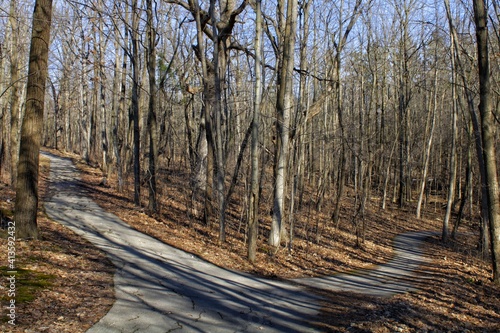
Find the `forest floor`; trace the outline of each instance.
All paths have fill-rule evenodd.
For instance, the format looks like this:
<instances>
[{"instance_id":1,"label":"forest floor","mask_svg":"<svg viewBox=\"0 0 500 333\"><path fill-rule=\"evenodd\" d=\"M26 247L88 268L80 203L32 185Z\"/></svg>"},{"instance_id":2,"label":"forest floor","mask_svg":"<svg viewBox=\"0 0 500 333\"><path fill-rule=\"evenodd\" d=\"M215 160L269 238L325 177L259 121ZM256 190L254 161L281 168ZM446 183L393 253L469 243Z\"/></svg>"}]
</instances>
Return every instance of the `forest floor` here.
<instances>
[{"instance_id":1,"label":"forest floor","mask_svg":"<svg viewBox=\"0 0 500 333\"><path fill-rule=\"evenodd\" d=\"M133 205L131 187L120 193L116 191L116 180L112 178L103 183L102 172L81 162L76 156L71 156L82 172L82 186L101 207L115 214L138 230L220 266L277 279L282 279L326 275L372 267L387 261L392 255L392 239L398 234L410 231L426 230L439 231L442 226L443 209L441 201L428 202L423 218L417 221L411 208L401 210L390 203L386 210L379 209L378 198L372 197L363 219L353 220L355 200L348 196L342 203L341 222L337 230L330 221L331 206L327 197L320 213L314 208L314 194L306 193L303 207L295 216L296 233L291 251L284 247L273 256L266 243L270 214L262 214L257 260L253 266L246 259L244 211L245 200L231 202L228 211L227 241L220 245L218 241L218 225L204 226L192 213L187 173L176 171L163 174L159 190L161 196L160 213L150 216L145 209L138 209ZM432 265L427 265L421 273L432 278L432 283L421 284L419 290L386 298L347 293L316 291L326 298L317 324L326 332L500 332L500 287L492 285L490 263L479 259L477 251L477 227L466 221L457 240L443 244L437 236L428 240L428 255L432 257ZM33 283L32 299L19 303L17 309L17 326L13 330L3 315L0 328L4 332L83 332L105 314L113 303L113 267L103 254L69 230L47 219L41 209L39 215L41 241L18 241L16 247L17 267L27 269L31 275L27 279L49 281L45 283ZM14 192L1 183L0 208L7 222L12 216ZM42 163L41 190L45 190L48 171L48 161ZM358 245L355 229L361 230L364 223L366 239ZM269 207L269 197L264 190L262 207ZM243 198L244 188L239 187L233 198ZM1 242L0 251L7 253L7 242ZM6 272L6 259L2 258L2 273ZM2 285L2 305L7 301ZM143 195L147 194L147 188L143 188Z\"/></svg>"}]
</instances>

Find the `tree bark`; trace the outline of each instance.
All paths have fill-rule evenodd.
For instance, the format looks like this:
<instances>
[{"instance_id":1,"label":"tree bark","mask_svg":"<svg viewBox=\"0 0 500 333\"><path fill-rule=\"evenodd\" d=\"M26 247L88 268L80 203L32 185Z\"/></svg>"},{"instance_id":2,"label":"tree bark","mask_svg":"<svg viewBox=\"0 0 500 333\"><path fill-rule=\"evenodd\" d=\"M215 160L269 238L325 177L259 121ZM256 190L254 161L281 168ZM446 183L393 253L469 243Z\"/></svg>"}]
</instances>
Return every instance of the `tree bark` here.
<instances>
[{"instance_id":1,"label":"tree bark","mask_svg":"<svg viewBox=\"0 0 500 333\"><path fill-rule=\"evenodd\" d=\"M214 75L213 76L214 95L215 99L211 103L215 121L214 125L215 135L214 145L215 149L216 181L216 185L219 208L219 241L224 243L226 239L225 226L225 213L226 209L225 192L225 169L224 165L225 161L222 134L222 109L221 100L222 96L221 89L221 82L224 77L224 73L226 69L227 60L225 52L225 38L218 30L217 26L214 24L212 25L214 49L213 50L213 58L212 62ZM216 22L215 9L215 0L211 0L209 12L212 22ZM228 2L223 10L227 10ZM225 18L221 17L222 21Z\"/></svg>"},{"instance_id":2,"label":"tree bark","mask_svg":"<svg viewBox=\"0 0 500 333\"><path fill-rule=\"evenodd\" d=\"M81 110L79 115L80 119L80 136L79 140L80 144L80 152L84 160L89 164L90 158L90 123L88 99L88 86L87 67L89 63L89 51L85 49L89 46L86 40L83 19L84 18L78 17L81 25L80 36L81 41L80 50L80 55L81 69L80 80L81 84L80 89Z\"/></svg>"},{"instance_id":3,"label":"tree bark","mask_svg":"<svg viewBox=\"0 0 500 333\"><path fill-rule=\"evenodd\" d=\"M457 175L457 149L456 144L458 128L457 127L457 114L458 110L456 88L456 81L455 54L453 46L453 36L452 34L450 50L451 51L452 83L452 117L451 121L452 133L450 159L450 174L449 183L446 212L443 220L442 237L442 241L447 241L449 234L449 223L452 212L453 203L455 196L455 187Z\"/></svg>"},{"instance_id":4,"label":"tree bark","mask_svg":"<svg viewBox=\"0 0 500 333\"><path fill-rule=\"evenodd\" d=\"M426 133L428 137L426 146L425 150L422 174L422 178L420 184L420 188L416 211L416 216L419 220L421 217L421 210L427 183L427 177L431 156L431 151L433 142L436 119L438 88L438 75L437 52L437 47L435 47L434 57L435 61L434 76L433 84L432 101L432 106L428 109L432 108L430 118L427 123L431 122L428 127L426 124Z\"/></svg>"},{"instance_id":5,"label":"tree bark","mask_svg":"<svg viewBox=\"0 0 500 333\"><path fill-rule=\"evenodd\" d=\"M140 68L139 60L140 62L139 49L139 17L137 0L132 0L132 25L131 29L132 52L131 56L132 72L132 102L131 109L132 107L133 130L133 150L134 190L134 203L137 207L141 205L140 198L140 176L141 172L140 159L140 144L139 105L139 72Z\"/></svg>"},{"instance_id":6,"label":"tree bark","mask_svg":"<svg viewBox=\"0 0 500 333\"><path fill-rule=\"evenodd\" d=\"M474 14L474 19L476 27L477 49L480 92L480 100L479 109L481 117L481 123L483 147L483 151L486 173L486 181L488 200L488 212L490 224L490 236L492 257L493 275L493 280L496 284L500 284L500 194L498 182L497 166L495 146L495 137L496 127L491 102L491 89L489 59L488 48L487 8L484 0L473 0Z\"/></svg>"},{"instance_id":7,"label":"tree bark","mask_svg":"<svg viewBox=\"0 0 500 333\"><path fill-rule=\"evenodd\" d=\"M252 128L251 161L251 189L249 202L248 227L248 258L251 263L255 262L257 249L259 206L259 145L259 132L260 108L262 97L262 61L261 57L262 51L262 23L261 0L256 0L256 35L254 44L255 48L255 73L254 96L254 102Z\"/></svg>"},{"instance_id":8,"label":"tree bark","mask_svg":"<svg viewBox=\"0 0 500 333\"><path fill-rule=\"evenodd\" d=\"M123 115L125 107L124 106L125 96L124 96L127 64L125 55L120 55L121 48L119 41L119 27L118 23L115 23L115 39L114 43L115 57L114 69L112 106L111 123L111 135L112 149L114 157L114 162L116 169L118 181L118 191L123 192L123 175L122 154L121 147L123 143L123 138L119 138L120 117ZM128 34L126 30L124 40L126 46ZM116 5L114 7L114 11L118 13L118 9Z\"/></svg>"},{"instance_id":9,"label":"tree bark","mask_svg":"<svg viewBox=\"0 0 500 333\"><path fill-rule=\"evenodd\" d=\"M19 163L17 171L18 175L16 190L15 208L16 236L22 239L38 239L37 219L38 197L39 155L41 141L46 81L48 73L48 58L52 11L52 0L36 0L34 10L30 51L26 101L26 108L21 130Z\"/></svg>"},{"instance_id":10,"label":"tree bark","mask_svg":"<svg viewBox=\"0 0 500 333\"><path fill-rule=\"evenodd\" d=\"M147 128L149 139L149 193L149 198L148 209L152 212L156 212L158 208L157 199L157 189L156 174L158 150L157 144L158 140L157 135L156 97L157 92L156 75L156 31L154 27L153 7L152 0L146 0L147 12L147 36L148 40L147 49L147 67L149 78L149 102L148 109Z\"/></svg>"},{"instance_id":11,"label":"tree bark","mask_svg":"<svg viewBox=\"0 0 500 333\"><path fill-rule=\"evenodd\" d=\"M10 6L9 21L11 29L11 57L10 62L11 99L10 103L11 117L10 129L11 133L11 139L10 143L11 153L10 151L11 159L10 158L11 166L11 184L12 188L16 188L16 182L17 166L19 154L19 122L20 114L19 77L19 44L18 40L19 30L17 22L18 18L16 14L16 3L19 1L11 0Z\"/></svg>"},{"instance_id":12,"label":"tree bark","mask_svg":"<svg viewBox=\"0 0 500 333\"><path fill-rule=\"evenodd\" d=\"M287 166L289 151L290 116L293 105L292 101L293 97L293 79L294 59L295 37L297 21L298 5L297 0L287 0L287 6L286 21L283 39L283 57L279 71L278 76L277 117L277 134L278 138L277 161L275 167L275 179L273 211L271 228L271 232L269 238L269 244L277 250L279 246L283 232L285 191L285 186L287 174ZM281 4L282 9L284 6L284 0Z\"/></svg>"}]
</instances>

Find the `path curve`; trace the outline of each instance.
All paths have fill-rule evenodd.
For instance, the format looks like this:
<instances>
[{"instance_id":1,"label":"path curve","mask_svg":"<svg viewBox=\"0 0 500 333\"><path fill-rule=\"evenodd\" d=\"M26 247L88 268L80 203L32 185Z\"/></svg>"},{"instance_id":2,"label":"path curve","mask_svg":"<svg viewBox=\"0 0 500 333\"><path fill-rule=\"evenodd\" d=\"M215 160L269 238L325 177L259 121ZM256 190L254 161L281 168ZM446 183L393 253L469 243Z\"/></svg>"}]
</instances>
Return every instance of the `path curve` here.
<instances>
[{"instance_id":1,"label":"path curve","mask_svg":"<svg viewBox=\"0 0 500 333\"><path fill-rule=\"evenodd\" d=\"M393 256L387 263L368 269L364 269L349 273L338 274L330 276L296 279L298 283L311 286L320 289L333 291L354 292L372 296L387 297L398 294L417 290L416 284L432 277L426 276L418 275L417 270L421 268L432 261L430 257L426 255L425 240L439 233L431 231L421 231L417 232L410 232L398 235L393 241L393 245L394 251Z\"/></svg>"},{"instance_id":2,"label":"path curve","mask_svg":"<svg viewBox=\"0 0 500 333\"><path fill-rule=\"evenodd\" d=\"M321 299L307 290L307 286L334 291L349 291L378 296L386 296L415 289L412 280L418 267L427 260L422 251L423 241L432 234L425 232L399 235L394 241L395 255L389 263L357 274L341 274L330 277L306 278L282 282L260 278L244 273L223 269L135 230L114 215L103 210L86 195L78 183L78 172L70 160L47 153L43 153L51 160L49 191L51 194L44 204L48 216L73 230L107 253L112 262L117 268L114 279L116 300L109 312L95 325L87 331L91 333L110 332L221 332L317 332L311 323L320 310Z\"/></svg>"},{"instance_id":3,"label":"path curve","mask_svg":"<svg viewBox=\"0 0 500 333\"><path fill-rule=\"evenodd\" d=\"M247 274L222 269L185 252L181 251L133 229L114 215L103 210L87 196L77 182L78 172L70 160L45 153L51 162L49 191L53 194L45 201L45 210L49 217L65 225L106 252L117 269L114 278L116 301L108 313L88 332L189 332L316 332L307 319L314 319L320 308L320 299L301 287L293 284L259 278Z\"/></svg>"}]
</instances>

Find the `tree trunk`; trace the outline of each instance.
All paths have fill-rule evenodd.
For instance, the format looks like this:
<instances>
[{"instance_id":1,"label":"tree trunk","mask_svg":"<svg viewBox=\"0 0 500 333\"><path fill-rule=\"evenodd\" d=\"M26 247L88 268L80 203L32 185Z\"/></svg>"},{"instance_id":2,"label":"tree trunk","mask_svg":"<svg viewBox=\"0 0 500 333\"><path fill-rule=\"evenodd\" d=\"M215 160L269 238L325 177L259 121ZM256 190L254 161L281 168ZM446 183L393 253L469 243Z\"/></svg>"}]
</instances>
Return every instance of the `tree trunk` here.
<instances>
[{"instance_id":1,"label":"tree trunk","mask_svg":"<svg viewBox=\"0 0 500 333\"><path fill-rule=\"evenodd\" d=\"M225 228L225 213L226 209L225 192L225 169L224 165L225 161L223 144L222 117L222 108L221 101L222 97L221 88L221 81L224 77L224 73L226 68L225 40L223 36L219 36L218 29L214 23L212 26L214 47L213 50L213 62L214 94L209 97L214 98L211 103L215 121L214 125L215 135L215 139L213 143L215 148L216 182L217 195L219 208L219 241L224 243L226 239ZM209 12L213 22L216 22L215 9L215 0L211 0Z\"/></svg>"},{"instance_id":2,"label":"tree trunk","mask_svg":"<svg viewBox=\"0 0 500 333\"><path fill-rule=\"evenodd\" d=\"M96 50L97 52L96 58L98 75L96 77L99 83L98 100L100 118L101 150L102 156L101 163L101 167L103 175L103 184L107 183L107 179L109 170L109 154L108 125L109 123L108 118L108 114L106 106L106 89L105 82L106 84L105 63L105 57L104 50L106 46L106 41L104 37L104 28L103 19L100 19L98 23L98 30L99 44ZM98 4L100 11L104 6L102 0L100 0Z\"/></svg>"},{"instance_id":3,"label":"tree trunk","mask_svg":"<svg viewBox=\"0 0 500 333\"><path fill-rule=\"evenodd\" d=\"M156 212L158 208L157 201L157 189L156 174L158 150L157 145L158 140L157 135L156 99L157 90L156 77L156 32L154 27L153 8L152 0L146 0L147 10L147 35L148 39L147 50L147 67L149 78L149 99L147 125L147 129L149 137L149 198L148 209L152 212Z\"/></svg>"},{"instance_id":4,"label":"tree trunk","mask_svg":"<svg viewBox=\"0 0 500 333\"><path fill-rule=\"evenodd\" d=\"M21 130L19 163L17 171L18 175L16 190L15 208L16 236L23 239L31 238L38 239L37 217L38 197L39 155L41 141L46 81L48 73L48 57L52 10L52 0L37 0L35 3L30 51L26 101L26 109Z\"/></svg>"},{"instance_id":5,"label":"tree trunk","mask_svg":"<svg viewBox=\"0 0 500 333\"><path fill-rule=\"evenodd\" d=\"M81 39L80 52L81 71L80 78L81 82L80 91L81 108L80 115L80 152L85 162L89 163L90 159L90 126L88 98L88 86L87 67L89 63L89 51L85 49L89 46L85 36L85 31L83 25L83 18L79 18L81 24L80 39Z\"/></svg>"},{"instance_id":6,"label":"tree trunk","mask_svg":"<svg viewBox=\"0 0 500 333\"><path fill-rule=\"evenodd\" d=\"M431 156L431 152L433 140L437 107L437 98L438 68L436 62L434 71L433 100L432 111L430 117L430 124L428 128L426 126L426 133L428 133L428 138L424 156L424 163L422 173L422 177L420 185L419 197L417 203L416 216L419 220L421 217L421 209L426 187L427 181L427 174ZM436 49L435 58L437 63L437 47Z\"/></svg>"},{"instance_id":7,"label":"tree trunk","mask_svg":"<svg viewBox=\"0 0 500 333\"><path fill-rule=\"evenodd\" d=\"M456 88L456 79L455 56L453 45L453 36L452 34L450 49L451 53L452 83L452 118L451 122L452 132L452 137L450 157L450 173L446 212L443 220L442 239L443 241L447 241L449 234L449 223L452 211L453 203L455 196L455 187L457 175L457 154L456 139L458 130L457 127L457 114L458 110Z\"/></svg>"},{"instance_id":8,"label":"tree trunk","mask_svg":"<svg viewBox=\"0 0 500 333\"><path fill-rule=\"evenodd\" d=\"M467 158L466 175L465 184L462 189L461 199L458 214L451 235L452 239L455 239L457 233L463 217L465 206L468 200L472 202L472 197L469 193L472 187L472 151L470 143L467 149ZM469 130L472 132L472 129Z\"/></svg>"},{"instance_id":9,"label":"tree trunk","mask_svg":"<svg viewBox=\"0 0 500 333\"><path fill-rule=\"evenodd\" d=\"M132 0L132 25L131 29L132 52L131 56L132 72L132 106L131 104L133 123L133 166L134 174L134 203L137 207L141 205L140 198L140 176L141 172L140 161L140 146L139 103L139 72L140 68L139 60L140 62L139 49L139 17L137 0Z\"/></svg>"},{"instance_id":10,"label":"tree trunk","mask_svg":"<svg viewBox=\"0 0 500 333\"><path fill-rule=\"evenodd\" d=\"M254 47L255 45L255 73L254 96L254 102L252 128L251 161L251 189L249 202L248 227L248 258L251 263L255 262L257 249L259 206L259 134L260 108L262 97L262 44L261 40L262 36L262 23L261 0L256 0L256 33Z\"/></svg>"},{"instance_id":11,"label":"tree trunk","mask_svg":"<svg viewBox=\"0 0 500 333\"><path fill-rule=\"evenodd\" d=\"M15 0L11 0L10 6L9 21L11 29L11 55L10 64L11 98L10 106L11 114L11 125L10 123L11 137L10 145L11 151L11 187L15 189L18 158L19 154L19 122L20 114L19 77L19 47L18 38L19 32L17 20L18 21L16 5L19 2Z\"/></svg>"},{"instance_id":12,"label":"tree trunk","mask_svg":"<svg viewBox=\"0 0 500 333\"><path fill-rule=\"evenodd\" d=\"M113 83L112 113L111 122L111 133L112 149L114 157L114 162L116 169L118 181L118 191L123 192L123 176L122 153L121 147L123 144L123 138L119 138L120 119L124 113L125 107L125 82L126 78L127 64L125 55L121 56L120 51L121 49L118 36L119 36L119 25L115 24L115 41L114 45L115 53L114 76ZM126 28L125 30L124 45L126 45L128 41L128 33ZM114 11L118 11L118 9L115 5Z\"/></svg>"},{"instance_id":13,"label":"tree trunk","mask_svg":"<svg viewBox=\"0 0 500 333\"><path fill-rule=\"evenodd\" d=\"M285 186L287 174L287 164L289 153L289 133L291 108L293 107L293 79L295 36L297 21L298 5L297 0L287 0L286 24L283 39L283 58L279 70L277 107L277 132L278 140L277 161L275 167L275 182L273 212L269 244L277 250L279 246L283 232L285 191ZM282 2L281 8L283 8L284 2Z\"/></svg>"},{"instance_id":14,"label":"tree trunk","mask_svg":"<svg viewBox=\"0 0 500 333\"><path fill-rule=\"evenodd\" d=\"M474 14L474 18L476 29L478 64L480 91L480 99L479 110L481 116L483 151L486 173L486 180L488 200L488 212L490 224L490 236L492 257L493 275L493 279L496 284L500 284L500 194L498 182L497 165L495 147L495 133L496 127L491 102L491 90L488 46L487 9L484 0L473 0Z\"/></svg>"}]
</instances>

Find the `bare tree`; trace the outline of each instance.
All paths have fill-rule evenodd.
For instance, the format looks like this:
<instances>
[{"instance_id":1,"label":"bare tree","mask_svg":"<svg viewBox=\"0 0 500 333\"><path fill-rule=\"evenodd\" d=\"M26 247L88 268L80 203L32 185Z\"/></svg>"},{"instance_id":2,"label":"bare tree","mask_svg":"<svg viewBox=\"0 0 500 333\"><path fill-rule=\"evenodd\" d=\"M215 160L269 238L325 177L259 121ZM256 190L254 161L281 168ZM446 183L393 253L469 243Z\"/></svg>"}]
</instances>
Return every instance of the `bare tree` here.
<instances>
[{"instance_id":1,"label":"bare tree","mask_svg":"<svg viewBox=\"0 0 500 333\"><path fill-rule=\"evenodd\" d=\"M131 111L133 122L133 159L134 181L134 203L137 207L141 205L140 189L141 185L140 178L141 173L140 156L140 144L139 103L140 81L139 74L140 70L139 39L139 23L140 19L139 15L138 2L137 0L132 0L132 9L131 13L132 17L132 23L130 35L131 35L132 50L129 54L132 67L132 96Z\"/></svg>"},{"instance_id":2,"label":"bare tree","mask_svg":"<svg viewBox=\"0 0 500 333\"><path fill-rule=\"evenodd\" d=\"M428 118L426 122L426 130L425 130L427 138L422 171L422 178L420 184L419 198L417 202L416 217L421 219L421 210L427 183L427 177L431 156L431 151L433 143L435 126L436 120L436 113L438 106L438 75L437 52L437 46L436 44L434 55L435 60L434 67L434 74L432 98L432 102L429 102L429 113Z\"/></svg>"},{"instance_id":3,"label":"bare tree","mask_svg":"<svg viewBox=\"0 0 500 333\"><path fill-rule=\"evenodd\" d=\"M156 81L156 46L157 42L156 31L154 25L154 21L152 0L146 0L147 24L147 66L149 78L149 100L148 109L147 128L149 139L149 167L148 171L149 183L149 200L148 209L152 212L156 212L158 208L157 199L157 187L156 174L158 150L156 105L157 86Z\"/></svg>"},{"instance_id":4,"label":"bare tree","mask_svg":"<svg viewBox=\"0 0 500 333\"><path fill-rule=\"evenodd\" d=\"M452 88L452 120L451 118L452 135L450 163L450 173L448 195L446 212L443 220L442 239L443 241L447 241L449 234L449 222L451 215L451 211L455 195L455 188L457 173L457 149L456 145L457 137L457 116L458 108L457 97L456 72L455 61L456 59L454 45L454 34L451 34L450 51L452 74ZM448 10L449 6L448 0L445 0L445 4ZM450 27L450 31L453 29L451 21L449 19Z\"/></svg>"},{"instance_id":5,"label":"bare tree","mask_svg":"<svg viewBox=\"0 0 500 333\"><path fill-rule=\"evenodd\" d=\"M17 166L19 151L19 129L20 107L20 99L19 92L20 88L19 77L19 42L18 40L19 34L16 0L11 0L10 5L9 20L11 31L11 61L10 65L11 85L11 100L10 104L11 116L11 137L10 146L11 150L10 154L11 158L11 184L15 189L16 183Z\"/></svg>"},{"instance_id":6,"label":"bare tree","mask_svg":"<svg viewBox=\"0 0 500 333\"><path fill-rule=\"evenodd\" d=\"M256 0L256 32L254 46L255 44L255 73L254 96L254 102L252 126L252 138L251 161L251 189L249 202L248 227L248 260L253 263L256 258L256 252L258 233L259 192L259 133L260 111L262 96L262 61L261 57L262 51L262 23L261 0Z\"/></svg>"},{"instance_id":7,"label":"bare tree","mask_svg":"<svg viewBox=\"0 0 500 333\"><path fill-rule=\"evenodd\" d=\"M16 189L15 212L15 220L17 224L16 232L17 238L38 238L37 218L38 196L39 154L41 141L46 82L48 73L48 57L52 12L52 0L37 0L34 8L29 67L26 98L26 108L21 130L19 163L17 171L18 175Z\"/></svg>"},{"instance_id":8,"label":"bare tree","mask_svg":"<svg viewBox=\"0 0 500 333\"><path fill-rule=\"evenodd\" d=\"M484 0L473 0L474 15L474 19L476 27L476 35L478 62L480 93L480 100L479 109L481 117L481 126L482 132L483 150L486 172L486 180L488 200L489 205L488 212L490 224L490 233L492 257L493 275L493 279L496 284L500 284L500 194L498 182L497 166L495 146L495 137L496 127L491 102L491 91L490 72L488 48L487 8Z\"/></svg>"},{"instance_id":9,"label":"bare tree","mask_svg":"<svg viewBox=\"0 0 500 333\"><path fill-rule=\"evenodd\" d=\"M298 4L297 0L280 0L278 3L278 13L283 34L283 58L279 59L278 72L278 88L276 108L277 108L277 147L276 151L274 197L271 231L269 238L269 243L276 250L279 246L284 229L283 225L284 221L285 187L287 172L287 164L289 156L289 135L291 110L293 107L293 79L294 59L295 37L297 26ZM286 16L282 11L286 11Z\"/></svg>"}]
</instances>

